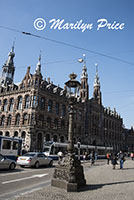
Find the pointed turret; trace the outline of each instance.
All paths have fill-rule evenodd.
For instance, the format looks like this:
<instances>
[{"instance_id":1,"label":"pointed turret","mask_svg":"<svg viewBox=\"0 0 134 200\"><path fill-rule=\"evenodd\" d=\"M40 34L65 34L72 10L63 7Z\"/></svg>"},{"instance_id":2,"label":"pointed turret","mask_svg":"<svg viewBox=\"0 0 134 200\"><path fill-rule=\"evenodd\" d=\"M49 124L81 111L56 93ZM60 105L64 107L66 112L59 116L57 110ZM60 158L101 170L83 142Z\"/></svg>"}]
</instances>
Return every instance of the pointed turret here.
<instances>
[{"instance_id":1,"label":"pointed turret","mask_svg":"<svg viewBox=\"0 0 134 200\"><path fill-rule=\"evenodd\" d=\"M35 74L39 74L37 75L41 74L41 53L40 53L38 62L36 67Z\"/></svg>"},{"instance_id":2,"label":"pointed turret","mask_svg":"<svg viewBox=\"0 0 134 200\"><path fill-rule=\"evenodd\" d=\"M2 75L0 79L0 85L5 85L5 86L13 83L14 73L15 70L13 58L15 57L14 48L14 43L13 45L10 52L9 52L7 61L5 63L2 68Z\"/></svg>"},{"instance_id":3,"label":"pointed turret","mask_svg":"<svg viewBox=\"0 0 134 200\"><path fill-rule=\"evenodd\" d=\"M83 54L83 59L81 59L77 60L81 63L84 63L81 76L81 83L80 96L82 100L82 102L84 102L88 100L89 96L89 91L88 80L88 76L86 64L86 56L87 55Z\"/></svg>"},{"instance_id":4,"label":"pointed turret","mask_svg":"<svg viewBox=\"0 0 134 200\"><path fill-rule=\"evenodd\" d=\"M101 97L100 84L98 73L98 64L95 64L96 68L96 73L94 83L94 88L93 95L94 99L98 101L98 104L101 104Z\"/></svg>"}]
</instances>

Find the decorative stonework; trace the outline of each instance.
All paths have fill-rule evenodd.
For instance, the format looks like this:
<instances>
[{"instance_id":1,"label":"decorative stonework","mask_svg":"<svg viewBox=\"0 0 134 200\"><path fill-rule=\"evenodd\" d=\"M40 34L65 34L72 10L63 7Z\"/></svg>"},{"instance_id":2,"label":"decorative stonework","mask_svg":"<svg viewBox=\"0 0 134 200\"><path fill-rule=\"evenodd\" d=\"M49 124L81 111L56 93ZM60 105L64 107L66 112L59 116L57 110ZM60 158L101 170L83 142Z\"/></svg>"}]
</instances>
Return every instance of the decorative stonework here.
<instances>
[{"instance_id":1,"label":"decorative stonework","mask_svg":"<svg viewBox=\"0 0 134 200\"><path fill-rule=\"evenodd\" d=\"M80 162L74 155L75 154L68 154L60 161L58 167L57 165L54 171L53 178L51 182L51 185L57 187L63 188L67 190L68 192L73 191L77 191L79 187L85 186L86 185L86 181L84 177L83 168L83 167Z\"/></svg>"}]
</instances>

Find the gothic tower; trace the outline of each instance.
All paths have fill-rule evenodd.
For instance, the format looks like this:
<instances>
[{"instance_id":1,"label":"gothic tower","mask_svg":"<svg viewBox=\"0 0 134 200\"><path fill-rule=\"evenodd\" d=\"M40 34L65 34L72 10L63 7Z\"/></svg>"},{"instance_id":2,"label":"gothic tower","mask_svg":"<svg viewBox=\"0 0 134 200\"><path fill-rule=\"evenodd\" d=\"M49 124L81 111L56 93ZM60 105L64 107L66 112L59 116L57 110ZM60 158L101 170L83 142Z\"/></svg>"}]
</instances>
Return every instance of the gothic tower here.
<instances>
[{"instance_id":1,"label":"gothic tower","mask_svg":"<svg viewBox=\"0 0 134 200\"><path fill-rule=\"evenodd\" d=\"M86 63L86 58L84 53L83 55L83 59L79 59L79 62L84 63L81 76L81 82L80 95L82 102L84 102L88 100L89 96L89 90L88 81L88 77Z\"/></svg>"},{"instance_id":2,"label":"gothic tower","mask_svg":"<svg viewBox=\"0 0 134 200\"><path fill-rule=\"evenodd\" d=\"M36 87L37 86L39 86L42 80L41 67L41 54L40 52L38 63L37 63L35 72L33 77L34 77Z\"/></svg>"},{"instance_id":3,"label":"gothic tower","mask_svg":"<svg viewBox=\"0 0 134 200\"><path fill-rule=\"evenodd\" d=\"M101 105L102 101L101 102L101 97L100 84L98 73L98 64L95 64L96 68L96 74L94 82L94 86L93 97L98 103L99 104Z\"/></svg>"},{"instance_id":4,"label":"gothic tower","mask_svg":"<svg viewBox=\"0 0 134 200\"><path fill-rule=\"evenodd\" d=\"M13 83L14 73L15 70L14 63L13 59L15 55L14 50L14 44L11 49L11 50L8 55L8 59L5 63L2 68L2 75L0 79L0 85L4 85L5 86Z\"/></svg>"}]
</instances>

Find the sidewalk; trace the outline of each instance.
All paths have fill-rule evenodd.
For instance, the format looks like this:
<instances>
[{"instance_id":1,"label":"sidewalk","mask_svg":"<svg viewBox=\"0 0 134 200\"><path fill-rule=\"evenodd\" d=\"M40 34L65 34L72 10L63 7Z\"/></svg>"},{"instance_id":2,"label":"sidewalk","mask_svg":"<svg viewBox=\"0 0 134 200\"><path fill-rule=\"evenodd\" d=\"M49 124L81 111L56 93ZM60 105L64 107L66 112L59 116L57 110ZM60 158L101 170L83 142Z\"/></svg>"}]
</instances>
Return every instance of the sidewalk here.
<instances>
[{"instance_id":1,"label":"sidewalk","mask_svg":"<svg viewBox=\"0 0 134 200\"><path fill-rule=\"evenodd\" d=\"M18 200L69 200L133 200L134 198L134 161L128 160L126 160L124 164L124 169L122 170L119 169L119 165L116 166L116 170L112 170L112 165L104 165L88 168L90 169L85 171L85 176L87 183L87 185L78 192L73 193L75 192L67 193L65 190L53 187L50 186L50 185L38 191L33 192L33 193L22 196L18 198L15 199Z\"/></svg>"}]
</instances>

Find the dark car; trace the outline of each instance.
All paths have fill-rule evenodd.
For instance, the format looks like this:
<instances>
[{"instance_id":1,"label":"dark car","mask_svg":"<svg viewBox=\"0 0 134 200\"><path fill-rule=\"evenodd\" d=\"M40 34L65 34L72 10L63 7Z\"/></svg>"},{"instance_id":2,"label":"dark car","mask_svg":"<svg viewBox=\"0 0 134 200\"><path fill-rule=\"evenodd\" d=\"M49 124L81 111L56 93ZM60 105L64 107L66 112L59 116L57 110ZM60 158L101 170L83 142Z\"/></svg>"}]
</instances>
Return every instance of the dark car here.
<instances>
[{"instance_id":1,"label":"dark car","mask_svg":"<svg viewBox=\"0 0 134 200\"><path fill-rule=\"evenodd\" d=\"M7 169L14 170L16 166L16 162L13 160L9 159L5 157L1 154L0 155L0 169Z\"/></svg>"}]
</instances>

